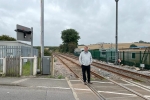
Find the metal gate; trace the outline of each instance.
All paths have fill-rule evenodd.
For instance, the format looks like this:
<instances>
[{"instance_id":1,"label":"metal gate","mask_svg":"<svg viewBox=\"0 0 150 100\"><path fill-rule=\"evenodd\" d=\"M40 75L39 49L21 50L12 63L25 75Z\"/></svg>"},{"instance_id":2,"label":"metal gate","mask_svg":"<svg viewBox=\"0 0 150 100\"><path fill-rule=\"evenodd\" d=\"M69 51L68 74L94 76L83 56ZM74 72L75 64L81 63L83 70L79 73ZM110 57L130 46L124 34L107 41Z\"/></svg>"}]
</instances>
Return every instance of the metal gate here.
<instances>
[{"instance_id":1,"label":"metal gate","mask_svg":"<svg viewBox=\"0 0 150 100\"><path fill-rule=\"evenodd\" d=\"M20 64L20 57L7 57L6 60L6 76L17 77L19 76Z\"/></svg>"}]
</instances>

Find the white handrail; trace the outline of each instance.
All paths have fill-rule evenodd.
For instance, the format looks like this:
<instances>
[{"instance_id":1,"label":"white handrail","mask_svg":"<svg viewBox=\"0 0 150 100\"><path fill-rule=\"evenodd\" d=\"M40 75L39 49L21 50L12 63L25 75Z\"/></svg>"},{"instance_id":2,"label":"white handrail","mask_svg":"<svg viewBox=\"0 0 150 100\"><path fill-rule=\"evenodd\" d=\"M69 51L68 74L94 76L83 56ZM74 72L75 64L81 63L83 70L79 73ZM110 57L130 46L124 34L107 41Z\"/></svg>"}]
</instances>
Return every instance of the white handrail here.
<instances>
[{"instance_id":1,"label":"white handrail","mask_svg":"<svg viewBox=\"0 0 150 100\"><path fill-rule=\"evenodd\" d=\"M34 59L36 56L32 57L21 57L21 59Z\"/></svg>"}]
</instances>

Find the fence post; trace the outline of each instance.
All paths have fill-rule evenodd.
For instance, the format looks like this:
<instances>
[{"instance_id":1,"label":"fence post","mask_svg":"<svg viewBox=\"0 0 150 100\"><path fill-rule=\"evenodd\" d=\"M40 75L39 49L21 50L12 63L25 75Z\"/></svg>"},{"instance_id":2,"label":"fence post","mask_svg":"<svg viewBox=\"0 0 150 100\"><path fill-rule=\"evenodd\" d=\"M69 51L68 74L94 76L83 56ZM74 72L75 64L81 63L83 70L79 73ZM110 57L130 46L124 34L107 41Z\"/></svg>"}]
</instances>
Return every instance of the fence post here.
<instances>
[{"instance_id":1,"label":"fence post","mask_svg":"<svg viewBox=\"0 0 150 100\"><path fill-rule=\"evenodd\" d=\"M100 52L99 50L98 60L100 60Z\"/></svg>"},{"instance_id":2,"label":"fence post","mask_svg":"<svg viewBox=\"0 0 150 100\"><path fill-rule=\"evenodd\" d=\"M99 60L101 60L101 51L99 51Z\"/></svg>"},{"instance_id":3,"label":"fence post","mask_svg":"<svg viewBox=\"0 0 150 100\"><path fill-rule=\"evenodd\" d=\"M141 50L140 53L140 65L142 63L141 58Z\"/></svg>"},{"instance_id":4,"label":"fence post","mask_svg":"<svg viewBox=\"0 0 150 100\"><path fill-rule=\"evenodd\" d=\"M54 67L55 57L54 59L55 56L53 54L53 77L55 73L54 72Z\"/></svg>"},{"instance_id":5,"label":"fence post","mask_svg":"<svg viewBox=\"0 0 150 100\"><path fill-rule=\"evenodd\" d=\"M6 58L4 56L3 61L3 75L6 75Z\"/></svg>"},{"instance_id":6,"label":"fence post","mask_svg":"<svg viewBox=\"0 0 150 100\"><path fill-rule=\"evenodd\" d=\"M33 75L36 75L37 73L37 56L34 56L34 64Z\"/></svg>"},{"instance_id":7,"label":"fence post","mask_svg":"<svg viewBox=\"0 0 150 100\"><path fill-rule=\"evenodd\" d=\"M20 77L22 74L22 59L20 55Z\"/></svg>"},{"instance_id":8,"label":"fence post","mask_svg":"<svg viewBox=\"0 0 150 100\"><path fill-rule=\"evenodd\" d=\"M112 50L111 53L111 62L113 62L112 59Z\"/></svg>"},{"instance_id":9,"label":"fence post","mask_svg":"<svg viewBox=\"0 0 150 100\"><path fill-rule=\"evenodd\" d=\"M51 65L50 69L51 75L54 76L54 55L52 54L50 62L51 62L50 67Z\"/></svg>"},{"instance_id":10,"label":"fence post","mask_svg":"<svg viewBox=\"0 0 150 100\"><path fill-rule=\"evenodd\" d=\"M108 52L106 50L106 58L105 59L108 64L107 54Z\"/></svg>"},{"instance_id":11,"label":"fence post","mask_svg":"<svg viewBox=\"0 0 150 100\"><path fill-rule=\"evenodd\" d=\"M149 68L150 66L150 51L149 53Z\"/></svg>"},{"instance_id":12,"label":"fence post","mask_svg":"<svg viewBox=\"0 0 150 100\"><path fill-rule=\"evenodd\" d=\"M125 60L124 51L123 52L123 66L125 64Z\"/></svg>"}]
</instances>

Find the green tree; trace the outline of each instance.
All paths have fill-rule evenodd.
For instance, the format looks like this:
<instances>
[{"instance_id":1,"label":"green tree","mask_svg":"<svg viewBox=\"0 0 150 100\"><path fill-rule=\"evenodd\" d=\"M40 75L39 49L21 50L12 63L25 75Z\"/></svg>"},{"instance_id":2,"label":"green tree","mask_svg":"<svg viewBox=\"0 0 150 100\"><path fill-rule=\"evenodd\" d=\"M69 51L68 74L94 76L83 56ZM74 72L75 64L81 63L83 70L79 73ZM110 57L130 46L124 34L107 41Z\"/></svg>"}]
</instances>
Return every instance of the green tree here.
<instances>
[{"instance_id":1,"label":"green tree","mask_svg":"<svg viewBox=\"0 0 150 100\"><path fill-rule=\"evenodd\" d=\"M63 45L61 43L59 47L59 52L63 52Z\"/></svg>"},{"instance_id":2,"label":"green tree","mask_svg":"<svg viewBox=\"0 0 150 100\"><path fill-rule=\"evenodd\" d=\"M140 40L139 43L146 43L144 41Z\"/></svg>"},{"instance_id":3,"label":"green tree","mask_svg":"<svg viewBox=\"0 0 150 100\"><path fill-rule=\"evenodd\" d=\"M61 44L60 47L60 51L63 52L68 52L73 53L74 49L77 47L78 43L78 41L80 38L79 34L76 30L72 29L65 29L67 30L63 30L61 34L61 38L63 42L62 46Z\"/></svg>"},{"instance_id":4,"label":"green tree","mask_svg":"<svg viewBox=\"0 0 150 100\"><path fill-rule=\"evenodd\" d=\"M76 43L72 42L68 44L68 48L70 53L73 53L75 48L76 48Z\"/></svg>"},{"instance_id":5,"label":"green tree","mask_svg":"<svg viewBox=\"0 0 150 100\"><path fill-rule=\"evenodd\" d=\"M68 44L64 44L66 43L62 44L59 46L59 50L60 52L64 52L64 53L68 52Z\"/></svg>"},{"instance_id":6,"label":"green tree","mask_svg":"<svg viewBox=\"0 0 150 100\"><path fill-rule=\"evenodd\" d=\"M38 54L40 58L41 56L41 47L40 46L36 46L38 47L34 47L38 49Z\"/></svg>"},{"instance_id":7,"label":"green tree","mask_svg":"<svg viewBox=\"0 0 150 100\"><path fill-rule=\"evenodd\" d=\"M67 30L63 30L61 34L62 34L61 37L61 38L63 41L63 43L67 43L67 44L71 42L77 43L78 45L78 41L80 38L79 34L76 30L72 29L65 29Z\"/></svg>"},{"instance_id":8,"label":"green tree","mask_svg":"<svg viewBox=\"0 0 150 100\"><path fill-rule=\"evenodd\" d=\"M51 54L49 50L45 49L44 50L44 56L50 56Z\"/></svg>"},{"instance_id":9,"label":"green tree","mask_svg":"<svg viewBox=\"0 0 150 100\"><path fill-rule=\"evenodd\" d=\"M133 44L131 44L130 47L137 47L137 45Z\"/></svg>"},{"instance_id":10,"label":"green tree","mask_svg":"<svg viewBox=\"0 0 150 100\"><path fill-rule=\"evenodd\" d=\"M50 56L51 54L49 49L44 49L44 56ZM40 58L41 56L41 47L40 46L36 46L38 47L34 47L38 49L38 54Z\"/></svg>"},{"instance_id":11,"label":"green tree","mask_svg":"<svg viewBox=\"0 0 150 100\"><path fill-rule=\"evenodd\" d=\"M16 39L7 35L1 35L0 37L0 41L16 41Z\"/></svg>"}]
</instances>

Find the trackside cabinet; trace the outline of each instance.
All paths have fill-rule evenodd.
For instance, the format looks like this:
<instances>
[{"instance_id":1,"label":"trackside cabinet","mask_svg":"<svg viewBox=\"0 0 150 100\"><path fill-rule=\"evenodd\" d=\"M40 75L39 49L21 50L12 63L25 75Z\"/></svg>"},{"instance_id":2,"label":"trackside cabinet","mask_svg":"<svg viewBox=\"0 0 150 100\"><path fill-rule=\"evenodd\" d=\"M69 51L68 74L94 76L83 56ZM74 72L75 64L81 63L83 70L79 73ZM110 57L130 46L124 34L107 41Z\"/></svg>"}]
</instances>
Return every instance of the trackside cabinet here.
<instances>
[{"instance_id":1,"label":"trackside cabinet","mask_svg":"<svg viewBox=\"0 0 150 100\"><path fill-rule=\"evenodd\" d=\"M43 65L42 70L42 74L49 75L50 73L50 68L51 56L44 56L42 61L43 63L42 67Z\"/></svg>"}]
</instances>

